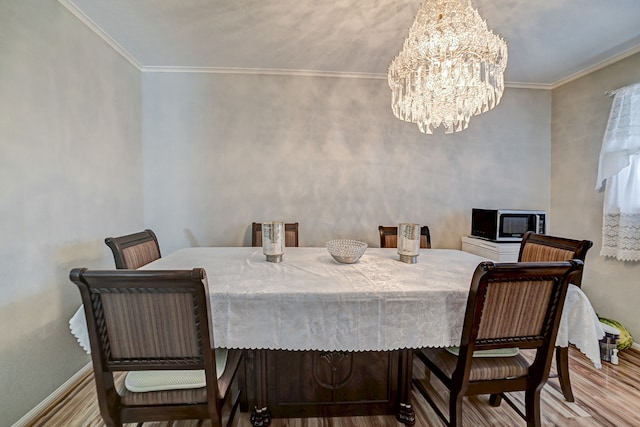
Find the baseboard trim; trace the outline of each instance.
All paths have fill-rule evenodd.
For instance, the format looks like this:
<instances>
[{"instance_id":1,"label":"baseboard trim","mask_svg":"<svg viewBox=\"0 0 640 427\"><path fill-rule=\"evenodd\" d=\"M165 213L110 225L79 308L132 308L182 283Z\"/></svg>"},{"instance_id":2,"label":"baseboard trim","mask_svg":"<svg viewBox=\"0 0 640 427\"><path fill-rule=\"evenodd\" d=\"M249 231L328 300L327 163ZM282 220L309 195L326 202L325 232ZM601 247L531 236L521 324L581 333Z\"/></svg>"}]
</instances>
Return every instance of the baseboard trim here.
<instances>
[{"instance_id":1,"label":"baseboard trim","mask_svg":"<svg viewBox=\"0 0 640 427\"><path fill-rule=\"evenodd\" d=\"M11 427L27 427L31 425L52 406L63 396L76 387L79 382L92 370L92 363L89 362L52 393L15 423Z\"/></svg>"}]
</instances>

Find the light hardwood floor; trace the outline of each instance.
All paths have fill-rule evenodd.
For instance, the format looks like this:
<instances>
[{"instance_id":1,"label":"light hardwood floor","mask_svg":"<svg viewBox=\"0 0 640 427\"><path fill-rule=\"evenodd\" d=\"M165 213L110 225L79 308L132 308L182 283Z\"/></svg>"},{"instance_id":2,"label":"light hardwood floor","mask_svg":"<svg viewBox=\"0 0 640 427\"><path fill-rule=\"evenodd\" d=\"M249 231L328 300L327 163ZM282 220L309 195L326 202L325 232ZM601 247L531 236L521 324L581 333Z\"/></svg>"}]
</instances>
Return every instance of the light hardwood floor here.
<instances>
[{"instance_id":1,"label":"light hardwood floor","mask_svg":"<svg viewBox=\"0 0 640 427\"><path fill-rule=\"evenodd\" d=\"M620 364L616 366L603 362L603 369L596 370L591 361L574 348L570 348L570 369L576 403L565 402L556 379L550 379L541 393L543 426L581 427L620 426L640 426L640 352L632 349L620 353ZM42 413L31 426L103 426L96 403L93 378L90 373L72 390L57 403ZM524 422L506 402L496 409L488 405L488 395L464 399L464 426L470 427L485 426L526 426ZM271 426L278 427L403 427L393 416L371 416L365 417L291 419L273 419ZM412 397L416 415L416 427L439 427L444 425L418 392L414 390ZM173 427L210 426L209 422L184 421L173 423L145 423L144 427ZM248 413L237 413L232 427L250 426ZM447 397L437 379L433 379L431 386L439 391L440 396ZM512 398L522 407L522 393L514 393ZM422 378L422 373L417 366L414 376Z\"/></svg>"}]
</instances>

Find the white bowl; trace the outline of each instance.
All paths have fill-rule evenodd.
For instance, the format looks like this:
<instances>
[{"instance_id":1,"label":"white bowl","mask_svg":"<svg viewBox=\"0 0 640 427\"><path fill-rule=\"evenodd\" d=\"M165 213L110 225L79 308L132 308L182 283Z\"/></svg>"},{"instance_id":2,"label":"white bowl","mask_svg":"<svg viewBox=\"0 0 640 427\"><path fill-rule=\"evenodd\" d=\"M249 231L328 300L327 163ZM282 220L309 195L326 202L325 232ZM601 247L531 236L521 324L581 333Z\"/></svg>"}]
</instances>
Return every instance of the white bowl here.
<instances>
[{"instance_id":1,"label":"white bowl","mask_svg":"<svg viewBox=\"0 0 640 427\"><path fill-rule=\"evenodd\" d=\"M341 263L351 264L357 262L364 253L368 245L364 242L347 239L336 239L327 242L326 246L328 251L335 260Z\"/></svg>"}]
</instances>

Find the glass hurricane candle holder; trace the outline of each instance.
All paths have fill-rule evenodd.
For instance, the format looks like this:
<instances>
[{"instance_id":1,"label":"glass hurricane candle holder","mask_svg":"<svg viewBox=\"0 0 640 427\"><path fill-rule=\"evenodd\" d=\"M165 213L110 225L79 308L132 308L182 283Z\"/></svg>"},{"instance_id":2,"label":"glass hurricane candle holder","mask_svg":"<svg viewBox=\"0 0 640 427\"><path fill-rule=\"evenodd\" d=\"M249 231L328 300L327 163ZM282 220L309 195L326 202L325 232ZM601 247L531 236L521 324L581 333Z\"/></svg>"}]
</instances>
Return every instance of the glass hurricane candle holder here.
<instances>
[{"instance_id":1,"label":"glass hurricane candle holder","mask_svg":"<svg viewBox=\"0 0 640 427\"><path fill-rule=\"evenodd\" d=\"M419 255L420 243L420 236L421 228L419 224L409 223L400 223L398 228L397 243L397 249L400 257L400 261L412 264L417 262L417 256Z\"/></svg>"},{"instance_id":2,"label":"glass hurricane candle holder","mask_svg":"<svg viewBox=\"0 0 640 427\"><path fill-rule=\"evenodd\" d=\"M285 226L284 222L276 221L262 223L262 236L263 252L268 262L273 262L277 263L282 261L284 252L285 242Z\"/></svg>"}]
</instances>

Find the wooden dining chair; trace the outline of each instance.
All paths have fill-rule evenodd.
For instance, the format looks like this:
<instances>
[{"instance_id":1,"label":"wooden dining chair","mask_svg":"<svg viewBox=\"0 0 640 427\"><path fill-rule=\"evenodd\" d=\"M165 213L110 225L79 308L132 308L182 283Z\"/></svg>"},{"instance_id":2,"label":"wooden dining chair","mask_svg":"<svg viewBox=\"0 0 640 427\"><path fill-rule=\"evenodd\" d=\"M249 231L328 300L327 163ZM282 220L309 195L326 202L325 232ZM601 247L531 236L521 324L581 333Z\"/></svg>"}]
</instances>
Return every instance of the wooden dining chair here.
<instances>
[{"instance_id":1,"label":"wooden dining chair","mask_svg":"<svg viewBox=\"0 0 640 427\"><path fill-rule=\"evenodd\" d=\"M383 226L379 226L380 242L380 248L397 248L397 226ZM427 226L422 226L421 229L420 244L420 248L431 248L431 241L429 227Z\"/></svg>"},{"instance_id":2,"label":"wooden dining chair","mask_svg":"<svg viewBox=\"0 0 640 427\"><path fill-rule=\"evenodd\" d=\"M298 236L299 225L296 221L296 223L285 223L285 247L299 247ZM262 223L252 222L252 247L262 247Z\"/></svg>"},{"instance_id":3,"label":"wooden dining chair","mask_svg":"<svg viewBox=\"0 0 640 427\"><path fill-rule=\"evenodd\" d=\"M115 263L117 269L136 269L161 257L160 249L156 235L150 228L143 231L118 237L107 237L105 240L106 245L110 248L113 254Z\"/></svg>"},{"instance_id":4,"label":"wooden dining chair","mask_svg":"<svg viewBox=\"0 0 640 427\"><path fill-rule=\"evenodd\" d=\"M223 412L228 412L230 426L237 407L240 386L235 377L242 359L240 350L215 351L206 293L207 279L203 268L190 270L112 270L106 271L74 269L70 272L70 278L79 288L86 316L96 388L100 412L107 426L120 426L126 423L138 423L187 419L210 419L213 427L222 426Z\"/></svg>"},{"instance_id":5,"label":"wooden dining chair","mask_svg":"<svg viewBox=\"0 0 640 427\"><path fill-rule=\"evenodd\" d=\"M579 259L584 262L588 250L592 247L593 243L588 240L576 240L560 237L538 234L531 232L527 232L522 238L518 260L520 262L534 262L565 261L571 259ZM559 380L562 392L567 401L573 402L574 398L571 386L569 372L569 362L568 347L556 347L556 358L557 376ZM581 288L581 283L583 271L582 270L575 272L570 282Z\"/></svg>"},{"instance_id":6,"label":"wooden dining chair","mask_svg":"<svg viewBox=\"0 0 640 427\"><path fill-rule=\"evenodd\" d=\"M465 395L491 394L490 403L496 407L503 398L526 420L528 426L541 426L540 393L548 377L559 323L571 274L579 271L583 265L581 259L554 263L515 263L495 264L491 262L484 262L478 265L473 276L467 302L460 344L456 352L443 348L426 348L415 351L416 358L449 389L448 418L438 406L428 392L423 379L413 377L413 384L448 426L462 427L462 400ZM517 349L536 352L531 362L520 353L507 357L480 357L508 349ZM514 391L525 391L525 413L519 410L504 393Z\"/></svg>"}]
</instances>

